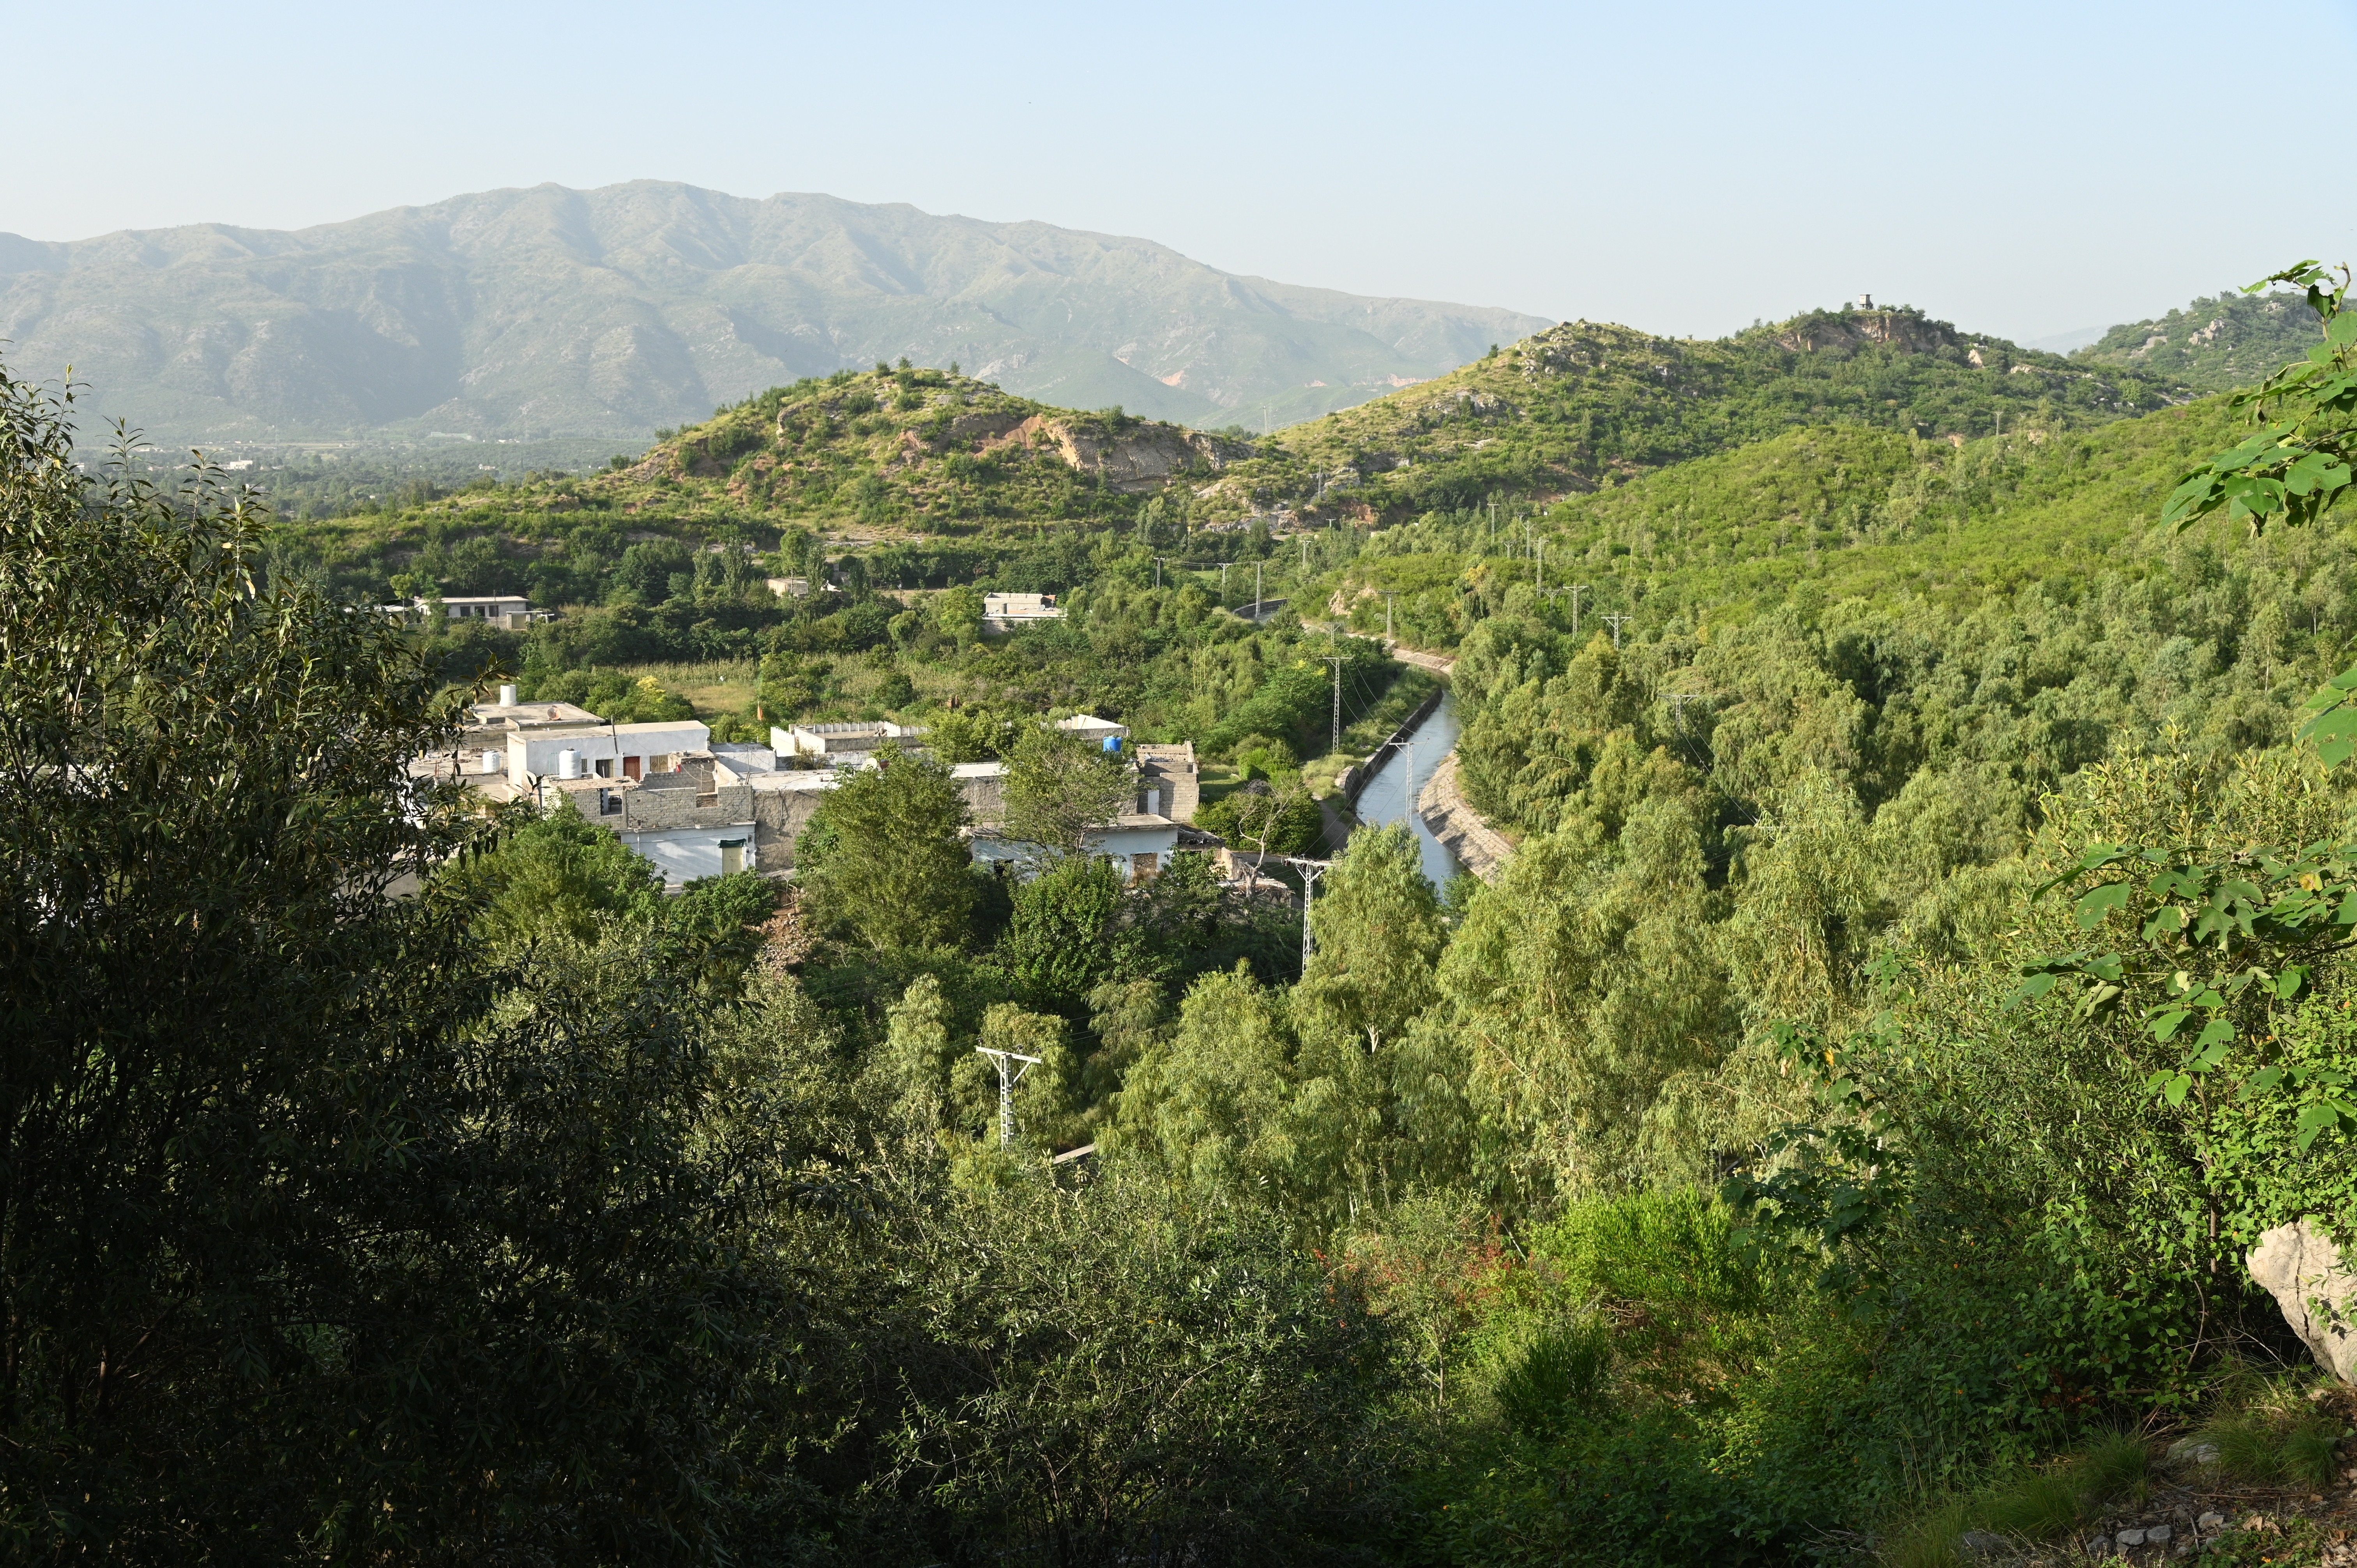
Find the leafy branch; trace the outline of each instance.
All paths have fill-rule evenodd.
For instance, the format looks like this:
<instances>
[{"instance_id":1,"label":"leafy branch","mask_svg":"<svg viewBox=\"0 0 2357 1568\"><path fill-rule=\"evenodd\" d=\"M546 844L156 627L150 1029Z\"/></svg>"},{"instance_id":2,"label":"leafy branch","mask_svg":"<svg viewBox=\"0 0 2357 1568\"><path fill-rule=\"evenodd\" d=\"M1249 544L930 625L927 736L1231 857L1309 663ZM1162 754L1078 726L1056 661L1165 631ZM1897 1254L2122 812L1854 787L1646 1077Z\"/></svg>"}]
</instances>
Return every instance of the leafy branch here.
<instances>
[{"instance_id":1,"label":"leafy branch","mask_svg":"<svg viewBox=\"0 0 2357 1568\"><path fill-rule=\"evenodd\" d=\"M2351 482L2352 415L2357 415L2357 316L2343 311L2352 274L2346 264L2335 271L2306 260L2246 287L2251 295L2280 282L2301 287L2324 328L2324 341L2312 348L2305 360L2276 371L2259 386L2235 394L2230 405L2260 427L2246 440L2186 476L2166 503L2162 521L2181 531L2222 508L2231 521L2246 519L2255 532L2276 520L2293 526L2312 522L2341 496Z\"/></svg>"}]
</instances>

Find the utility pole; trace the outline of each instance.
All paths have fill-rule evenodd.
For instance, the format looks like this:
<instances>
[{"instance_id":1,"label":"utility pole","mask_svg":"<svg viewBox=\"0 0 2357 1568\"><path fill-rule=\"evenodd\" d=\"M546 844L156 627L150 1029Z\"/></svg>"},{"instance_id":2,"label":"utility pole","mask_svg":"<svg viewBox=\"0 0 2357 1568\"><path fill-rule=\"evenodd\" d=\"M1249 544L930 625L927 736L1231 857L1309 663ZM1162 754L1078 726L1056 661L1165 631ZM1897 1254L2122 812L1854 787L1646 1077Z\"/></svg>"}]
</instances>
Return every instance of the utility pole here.
<instances>
[{"instance_id":1,"label":"utility pole","mask_svg":"<svg viewBox=\"0 0 2357 1568\"><path fill-rule=\"evenodd\" d=\"M1684 703L1705 700L1706 693L1667 693L1663 700L1672 706L1676 725L1680 734L1684 735L1683 714Z\"/></svg>"},{"instance_id":2,"label":"utility pole","mask_svg":"<svg viewBox=\"0 0 2357 1568\"><path fill-rule=\"evenodd\" d=\"M1302 962L1304 975L1313 950L1310 921L1310 910L1314 897L1314 884L1317 876L1329 868L1331 863L1287 856L1285 861L1302 875L1304 892L1304 906L1302 951Z\"/></svg>"},{"instance_id":3,"label":"utility pole","mask_svg":"<svg viewBox=\"0 0 2357 1568\"><path fill-rule=\"evenodd\" d=\"M1589 586L1585 585L1575 585L1570 589L1573 597L1572 635L1577 639L1580 618L1580 596Z\"/></svg>"},{"instance_id":4,"label":"utility pole","mask_svg":"<svg viewBox=\"0 0 2357 1568\"><path fill-rule=\"evenodd\" d=\"M1386 591L1384 596L1386 599L1385 639L1388 643L1393 636L1393 605L1397 596L1395 591Z\"/></svg>"},{"instance_id":5,"label":"utility pole","mask_svg":"<svg viewBox=\"0 0 2357 1568\"><path fill-rule=\"evenodd\" d=\"M1544 537L1537 541L1536 586L1538 594L1543 596L1545 592L1544 582Z\"/></svg>"},{"instance_id":6,"label":"utility pole","mask_svg":"<svg viewBox=\"0 0 2357 1568\"><path fill-rule=\"evenodd\" d=\"M1014 1089L1031 1065L1038 1065L1042 1058L977 1046L977 1053L992 1058L997 1068L1000 1084L1000 1146L1004 1149L1011 1146L1015 1140L1016 1127L1013 1101ZM1018 1068L1012 1066L1016 1061L1026 1065Z\"/></svg>"},{"instance_id":7,"label":"utility pole","mask_svg":"<svg viewBox=\"0 0 2357 1568\"><path fill-rule=\"evenodd\" d=\"M1494 542L1497 504L1494 495L1489 499L1489 522L1488 540L1493 547Z\"/></svg>"},{"instance_id":8,"label":"utility pole","mask_svg":"<svg viewBox=\"0 0 2357 1568\"><path fill-rule=\"evenodd\" d=\"M1156 571L1155 585L1158 589L1162 585L1162 572L1166 558L1156 557L1155 562Z\"/></svg>"},{"instance_id":9,"label":"utility pole","mask_svg":"<svg viewBox=\"0 0 2357 1568\"><path fill-rule=\"evenodd\" d=\"M1232 563L1223 562L1220 564L1222 574L1221 595L1223 603L1228 583L1228 571Z\"/></svg>"},{"instance_id":10,"label":"utility pole","mask_svg":"<svg viewBox=\"0 0 2357 1568\"><path fill-rule=\"evenodd\" d=\"M1611 623L1613 635L1613 646L1616 651L1620 648L1621 625L1628 619L1632 618L1627 613L1616 612L1607 614L1601 618Z\"/></svg>"},{"instance_id":11,"label":"utility pole","mask_svg":"<svg viewBox=\"0 0 2357 1568\"><path fill-rule=\"evenodd\" d=\"M1264 562L1255 561L1255 596L1253 606L1253 618L1256 624L1260 618L1262 600Z\"/></svg>"},{"instance_id":12,"label":"utility pole","mask_svg":"<svg viewBox=\"0 0 2357 1568\"><path fill-rule=\"evenodd\" d=\"M1339 754L1340 750L1340 742L1341 702L1340 682L1344 657L1333 654L1325 660L1332 666L1332 727L1329 755Z\"/></svg>"}]
</instances>

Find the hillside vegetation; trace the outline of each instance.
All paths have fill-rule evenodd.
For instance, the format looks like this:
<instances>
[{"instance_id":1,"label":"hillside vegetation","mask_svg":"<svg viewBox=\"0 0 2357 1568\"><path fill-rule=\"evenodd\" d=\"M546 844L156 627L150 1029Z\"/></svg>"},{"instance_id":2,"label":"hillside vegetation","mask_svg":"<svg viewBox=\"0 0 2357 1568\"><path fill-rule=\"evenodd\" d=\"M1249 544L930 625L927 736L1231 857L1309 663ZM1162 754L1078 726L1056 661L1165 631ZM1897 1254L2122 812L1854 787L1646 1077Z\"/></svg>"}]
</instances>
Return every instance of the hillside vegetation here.
<instances>
[{"instance_id":1,"label":"hillside vegetation","mask_svg":"<svg viewBox=\"0 0 2357 1568\"><path fill-rule=\"evenodd\" d=\"M1995 1554L2152 1563L2152 1526L2194 1532L2209 1563L2319 1564L2347 1487L2348 1392L2317 1372L2244 1260L2270 1231L2357 1228L2356 822L2357 555L2339 510L2357 453L2357 327L2335 279L2305 274L2335 347L2266 392L2255 441L2221 403L2050 405L1997 436L1801 417L1751 386L1667 426L1760 434L1513 514L1439 507L1399 527L1230 534L1292 603L1247 619L1208 563L1157 556L1155 491L1125 520L1009 521L861 547L744 520L898 469L908 512L961 496L925 429L974 413L1048 437L992 484L1041 485L1115 435L911 370L784 388L600 478L351 521L401 541L281 527L232 493L77 467L60 409L0 379L0 732L10 1176L2 1527L45 1554L161 1563L323 1555L713 1565L1179 1563L1952 1568ZM570 811L489 811L407 767L456 739L461 698L493 668L618 715L685 702L624 653L709 645L680 685L773 714L920 716L940 755L855 772L816 800L789 889L741 872L663 895L649 865ZM1138 886L1074 847L1129 788L1117 765L1037 720L1082 703L1250 776L1203 815L1278 851L1315 846L1301 792L1340 679L1361 747L1430 686L1321 615L1372 628L1385 606L1410 640L1451 650L1465 788L1517 845L1491 880L1432 885L1404 827L1351 832L1301 912L1225 887L1191 854ZM525 634L359 614L338 584L509 562L525 534L570 612ZM982 581L1060 584L1061 622L985 638L974 585L893 591L878 578L949 550ZM1044 856L1028 880L974 863L953 761L1001 757L1009 824ZM1928 404L2029 381L1938 357L1913 354ZM761 571L837 580L781 599Z\"/></svg>"},{"instance_id":2,"label":"hillside vegetation","mask_svg":"<svg viewBox=\"0 0 2357 1568\"><path fill-rule=\"evenodd\" d=\"M1800 426L1841 422L1933 438L1976 437L2007 428L2080 429L2152 410L2185 395L2182 384L2165 374L2091 369L1998 340L1963 333L1910 309L1823 310L1712 342L1663 338L1620 327L1574 322L1550 329L1440 379L1282 433L1222 488L1231 509L1287 507L1363 521L1393 521L1488 501L1549 498L1609 486L1652 469L1730 449Z\"/></svg>"},{"instance_id":3,"label":"hillside vegetation","mask_svg":"<svg viewBox=\"0 0 2357 1568\"><path fill-rule=\"evenodd\" d=\"M2256 295L2233 291L2194 302L2162 317L2113 327L2098 342L2072 353L2073 362L2105 371L2132 371L2175 378L2204 392L2221 392L2259 382L2281 366L2299 359L2321 340L2315 316L2297 293L2271 292Z\"/></svg>"}]
</instances>

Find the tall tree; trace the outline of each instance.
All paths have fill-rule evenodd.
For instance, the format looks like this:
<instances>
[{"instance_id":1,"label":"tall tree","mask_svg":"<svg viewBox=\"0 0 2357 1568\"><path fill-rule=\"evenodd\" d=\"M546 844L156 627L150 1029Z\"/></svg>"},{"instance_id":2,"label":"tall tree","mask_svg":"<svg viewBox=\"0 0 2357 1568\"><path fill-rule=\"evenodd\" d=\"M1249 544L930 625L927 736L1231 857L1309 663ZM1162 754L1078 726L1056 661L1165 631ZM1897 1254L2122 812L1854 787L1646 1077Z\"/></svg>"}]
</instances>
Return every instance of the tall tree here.
<instances>
[{"instance_id":1,"label":"tall tree","mask_svg":"<svg viewBox=\"0 0 2357 1568\"><path fill-rule=\"evenodd\" d=\"M1061 854L1078 854L1088 830L1107 825L1125 807L1131 787L1130 771L1118 757L1099 751L1071 733L1042 725L1020 736L1006 777L1006 832L1018 840L1038 844Z\"/></svg>"},{"instance_id":2,"label":"tall tree","mask_svg":"<svg viewBox=\"0 0 2357 1568\"><path fill-rule=\"evenodd\" d=\"M798 880L819 923L876 950L955 947L968 938L974 895L970 871L972 858L960 832L968 820L963 799L947 768L927 758L900 756L874 769L856 771L827 793L797 843Z\"/></svg>"}]
</instances>

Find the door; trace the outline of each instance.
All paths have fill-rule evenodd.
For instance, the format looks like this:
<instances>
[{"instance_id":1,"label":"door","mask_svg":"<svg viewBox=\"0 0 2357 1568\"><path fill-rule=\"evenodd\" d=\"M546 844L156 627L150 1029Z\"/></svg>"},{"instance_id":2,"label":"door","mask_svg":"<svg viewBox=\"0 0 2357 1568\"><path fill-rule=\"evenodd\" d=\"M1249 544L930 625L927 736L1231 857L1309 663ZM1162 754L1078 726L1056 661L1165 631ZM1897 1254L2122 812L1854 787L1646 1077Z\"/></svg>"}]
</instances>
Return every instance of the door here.
<instances>
[{"instance_id":1,"label":"door","mask_svg":"<svg viewBox=\"0 0 2357 1568\"><path fill-rule=\"evenodd\" d=\"M633 780L640 780L642 777L643 757L640 756L628 756L623 758L624 776Z\"/></svg>"},{"instance_id":2,"label":"door","mask_svg":"<svg viewBox=\"0 0 2357 1568\"><path fill-rule=\"evenodd\" d=\"M727 875L741 872L744 868L745 839L721 840L719 844L722 875Z\"/></svg>"}]
</instances>

